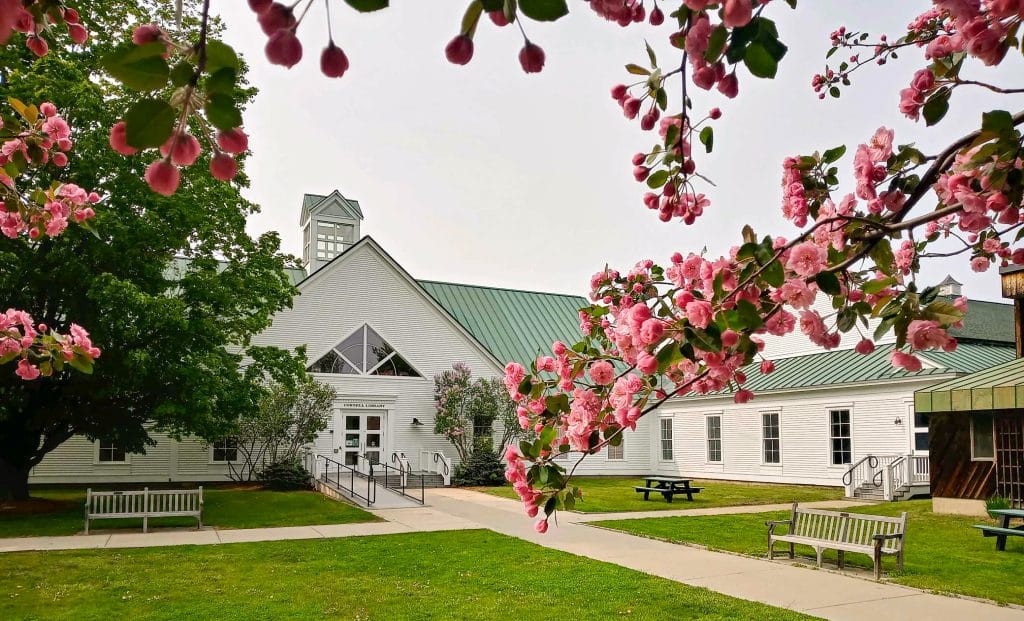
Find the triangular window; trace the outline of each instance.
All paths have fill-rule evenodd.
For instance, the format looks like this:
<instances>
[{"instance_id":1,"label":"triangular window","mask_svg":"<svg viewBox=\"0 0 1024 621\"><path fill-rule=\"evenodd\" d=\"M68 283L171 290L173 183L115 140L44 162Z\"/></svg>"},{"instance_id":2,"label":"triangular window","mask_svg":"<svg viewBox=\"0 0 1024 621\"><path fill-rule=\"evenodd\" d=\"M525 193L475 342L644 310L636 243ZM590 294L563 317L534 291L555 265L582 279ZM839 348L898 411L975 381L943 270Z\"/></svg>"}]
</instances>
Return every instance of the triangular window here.
<instances>
[{"instance_id":1,"label":"triangular window","mask_svg":"<svg viewBox=\"0 0 1024 621\"><path fill-rule=\"evenodd\" d=\"M421 375L377 333L367 325L364 325L309 367L310 371L320 373L411 377L421 377Z\"/></svg>"}]
</instances>

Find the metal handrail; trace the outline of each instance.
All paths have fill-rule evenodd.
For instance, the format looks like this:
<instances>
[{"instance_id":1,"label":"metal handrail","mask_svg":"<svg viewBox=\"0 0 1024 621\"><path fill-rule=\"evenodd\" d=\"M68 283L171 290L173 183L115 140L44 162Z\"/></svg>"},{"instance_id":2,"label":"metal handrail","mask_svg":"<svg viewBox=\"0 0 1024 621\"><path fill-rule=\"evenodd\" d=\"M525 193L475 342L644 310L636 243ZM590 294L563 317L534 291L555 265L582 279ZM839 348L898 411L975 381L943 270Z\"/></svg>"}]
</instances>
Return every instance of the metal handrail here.
<instances>
[{"instance_id":1,"label":"metal handrail","mask_svg":"<svg viewBox=\"0 0 1024 621\"><path fill-rule=\"evenodd\" d=\"M868 467L873 469L877 467L878 463L878 459L873 455L868 455L851 466L843 476L842 480L845 485L851 485L853 481L853 477L854 471L866 461L868 463Z\"/></svg>"},{"instance_id":2,"label":"metal handrail","mask_svg":"<svg viewBox=\"0 0 1024 621\"><path fill-rule=\"evenodd\" d=\"M385 488L399 493L404 496L423 504L425 503L425 492L423 479L420 475L420 496L418 498L408 493L407 479L404 467L397 468L384 463L378 464L384 468L384 480ZM390 476L395 476L399 483L393 487L389 484ZM395 471L396 475L389 475L391 470Z\"/></svg>"},{"instance_id":3,"label":"metal handrail","mask_svg":"<svg viewBox=\"0 0 1024 621\"><path fill-rule=\"evenodd\" d=\"M368 476L349 466L325 456L317 454L314 460L314 470L318 471L316 460L324 459L323 481L330 483L329 469L335 469L337 487L343 492L347 491L350 495L361 499L371 506L376 500L376 481L373 475L372 462L370 466L370 471ZM365 496L356 490L355 483L356 476L362 477L366 475L367 487ZM343 487L342 472L349 476L349 485L347 490Z\"/></svg>"},{"instance_id":4,"label":"metal handrail","mask_svg":"<svg viewBox=\"0 0 1024 621\"><path fill-rule=\"evenodd\" d=\"M905 455L898 457L888 464L874 475L872 482L876 487L882 487L882 477L885 471L895 472L895 466L907 460Z\"/></svg>"},{"instance_id":5,"label":"metal handrail","mask_svg":"<svg viewBox=\"0 0 1024 621\"><path fill-rule=\"evenodd\" d=\"M438 450L433 453L433 460L435 464L440 462L444 468L443 475L449 475L449 469L447 461L444 457ZM440 469L438 472L440 473Z\"/></svg>"}]
</instances>

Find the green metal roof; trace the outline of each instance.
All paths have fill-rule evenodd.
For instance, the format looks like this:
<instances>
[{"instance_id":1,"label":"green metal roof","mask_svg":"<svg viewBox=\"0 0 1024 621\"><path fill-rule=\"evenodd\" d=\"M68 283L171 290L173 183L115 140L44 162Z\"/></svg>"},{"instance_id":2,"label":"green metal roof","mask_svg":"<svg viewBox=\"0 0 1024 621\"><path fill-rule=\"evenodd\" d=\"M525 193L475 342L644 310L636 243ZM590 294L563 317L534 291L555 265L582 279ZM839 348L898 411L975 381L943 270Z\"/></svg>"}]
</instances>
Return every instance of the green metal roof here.
<instances>
[{"instance_id":1,"label":"green metal roof","mask_svg":"<svg viewBox=\"0 0 1024 621\"><path fill-rule=\"evenodd\" d=\"M515 361L527 365L539 355L549 353L551 344L558 339L572 345L580 339L578 310L589 303L581 296L535 292L423 280L418 283L469 332L501 362Z\"/></svg>"},{"instance_id":2,"label":"green metal roof","mask_svg":"<svg viewBox=\"0 0 1024 621\"><path fill-rule=\"evenodd\" d=\"M963 327L950 329L949 333L961 342L1015 343L1013 308L1012 304L974 300L968 300L968 310L963 322Z\"/></svg>"},{"instance_id":3,"label":"green metal roof","mask_svg":"<svg viewBox=\"0 0 1024 621\"><path fill-rule=\"evenodd\" d=\"M1020 358L971 374L946 381L915 393L915 411L922 413L972 411L1024 408L1024 358Z\"/></svg>"},{"instance_id":4,"label":"green metal roof","mask_svg":"<svg viewBox=\"0 0 1024 621\"><path fill-rule=\"evenodd\" d=\"M759 392L831 386L940 375L968 373L1010 360L1014 355L1014 349L1009 347L969 343L963 343L953 352L925 352L918 356L938 366L911 372L893 367L890 361L891 347L881 346L870 354L862 355L851 349L831 351L774 360L776 370L766 375L760 373L759 363L753 364L744 369L748 379L742 387ZM728 394L733 391L721 391L713 394Z\"/></svg>"}]
</instances>

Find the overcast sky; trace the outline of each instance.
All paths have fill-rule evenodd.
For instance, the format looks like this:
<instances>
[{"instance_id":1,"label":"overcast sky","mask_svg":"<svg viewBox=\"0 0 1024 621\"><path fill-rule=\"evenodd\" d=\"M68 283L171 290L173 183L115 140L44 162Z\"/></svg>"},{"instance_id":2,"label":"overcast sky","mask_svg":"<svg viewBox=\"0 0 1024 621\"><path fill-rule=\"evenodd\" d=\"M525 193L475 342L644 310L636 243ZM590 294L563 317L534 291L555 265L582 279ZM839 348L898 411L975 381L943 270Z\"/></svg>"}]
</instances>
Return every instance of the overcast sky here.
<instances>
[{"instance_id":1,"label":"overcast sky","mask_svg":"<svg viewBox=\"0 0 1024 621\"><path fill-rule=\"evenodd\" d=\"M243 1L214 3L228 27L226 37L251 63L250 79L261 91L245 116L253 153L246 168L253 183L244 193L264 210L250 221L250 232L280 231L286 253L300 254L299 210L302 193L327 193L334 189L360 202L365 216L361 233L375 237L414 277L525 289L586 294L590 275L607 264L625 269L645 257L665 263L672 252L698 251L705 246L718 255L737 242L742 224L749 223L761 234L792 235L795 229L781 219L779 182L783 157L846 143L852 147L844 165L849 170L854 146L883 124L895 129L897 143L916 142L929 153L976 127L985 103L998 101L977 90L953 99L950 115L933 130L906 120L897 110L898 94L920 63L920 54L860 73L839 100L819 101L810 86L811 76L821 69L830 31L840 25L896 35L927 2L817 0L794 11L778 1L768 9L789 49L776 80L759 80L740 71L740 96L734 100L699 90L694 98L698 112L720 105L725 115L715 126L715 153L698 157L698 168L717 184L704 190L714 204L694 226L661 222L640 201L646 187L632 180L630 158L636 151L649 149L657 137L625 119L607 91L626 78L624 62L646 63L644 36L666 59L673 53L664 41L669 31L648 26L623 28L600 19L581 0L571 2L572 13L555 24L526 23L528 35L546 50L547 63L542 74L524 75L516 59L522 41L517 31L481 21L473 62L461 67L446 63L442 49L458 28L466 0L405 3L370 15L357 14L339 0L332 0L335 39L350 58L351 70L336 81L319 74L319 54L327 39L322 3L317 2L298 32L305 45L304 61L290 70L269 64L263 55L264 35ZM973 274L962 257L927 264L921 282L932 284L952 272L972 298L999 300L998 273ZM973 76L990 78L991 70L977 66Z\"/></svg>"}]
</instances>

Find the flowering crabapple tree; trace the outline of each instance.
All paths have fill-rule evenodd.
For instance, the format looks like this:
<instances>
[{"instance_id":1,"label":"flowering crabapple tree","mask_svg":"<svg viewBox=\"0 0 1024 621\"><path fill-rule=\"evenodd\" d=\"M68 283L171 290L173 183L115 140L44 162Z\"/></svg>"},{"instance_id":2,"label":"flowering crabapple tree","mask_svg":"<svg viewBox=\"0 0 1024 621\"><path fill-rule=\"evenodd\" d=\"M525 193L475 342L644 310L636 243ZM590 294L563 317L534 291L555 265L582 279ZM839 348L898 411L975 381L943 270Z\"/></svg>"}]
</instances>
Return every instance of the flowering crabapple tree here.
<instances>
[{"instance_id":1,"label":"flowering crabapple tree","mask_svg":"<svg viewBox=\"0 0 1024 621\"><path fill-rule=\"evenodd\" d=\"M521 427L537 436L506 451L507 475L542 533L557 510L572 507L583 496L571 480L579 461L621 441L622 433L670 398L730 389L740 404L755 396L744 385L749 373L771 373L774 367L762 335L784 335L798 330L827 350L852 337L858 352L870 353L879 339L893 333L892 364L910 371L922 368L916 351L957 346L947 330L963 321L965 300L948 300L915 282L923 259L961 254L976 272L1007 262L1024 263L1021 235L1021 125L1024 115L1007 99L1006 109L979 109L978 127L931 154L884 127L865 132L864 141L851 150L844 145L793 155L781 163L781 211L797 229L788 235L759 234L745 226L735 246L721 257L680 250L663 265L645 259L624 272L606 267L590 280L592 305L580 311L581 340L575 344L557 343L528 367L510 362L504 378ZM713 98L737 98L744 80L774 78L788 51L773 21L798 8L793 0L589 0L580 10L623 27L649 23L676 52L666 64L647 46L645 60L624 65L629 79L611 88L611 95L626 117L656 137L653 145L632 157L633 177L645 186L642 201L661 221L693 224L712 204L703 190L709 182L698 163L713 151L715 127L722 115ZM111 130L110 144L121 153L160 149L144 176L154 191L169 195L178 188L178 168L191 165L197 152L190 131L216 133L211 175L222 180L232 177L226 158L244 141L240 116L228 91L237 55L207 35L208 1L200 9L204 26L196 40L179 41L158 25L136 28L133 40L107 60L108 72L142 97ZM919 67L890 105L925 128L941 123L954 92L980 88L1012 98L1024 92L1021 85L995 83L982 73L984 67L1019 61L1022 0L920 0L921 14L897 33L872 34L842 27L832 32L824 70L809 81L821 98L838 97L858 73L901 55L918 58ZM444 55L452 64L467 65L474 56L474 35L480 27L506 28L524 40L517 60L527 74L544 70L545 51L526 35L532 21L556 21L569 13L567 0L470 0ZM299 28L310 21L313 0L288 5L268 0L248 0L267 38L266 57L272 63L291 68L303 59ZM329 34L319 62L327 77L343 77L350 60ZM384 9L388 0L344 0L358 12ZM831 299L833 312L824 316L810 307L819 294ZM577 459L568 470L553 459L569 452ZM853 187L840 183L840 167L853 172ZM331 11L343 2L327 0L325 16L330 34Z\"/></svg>"}]
</instances>

